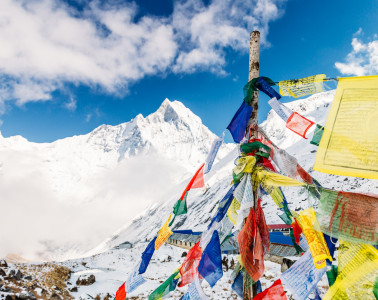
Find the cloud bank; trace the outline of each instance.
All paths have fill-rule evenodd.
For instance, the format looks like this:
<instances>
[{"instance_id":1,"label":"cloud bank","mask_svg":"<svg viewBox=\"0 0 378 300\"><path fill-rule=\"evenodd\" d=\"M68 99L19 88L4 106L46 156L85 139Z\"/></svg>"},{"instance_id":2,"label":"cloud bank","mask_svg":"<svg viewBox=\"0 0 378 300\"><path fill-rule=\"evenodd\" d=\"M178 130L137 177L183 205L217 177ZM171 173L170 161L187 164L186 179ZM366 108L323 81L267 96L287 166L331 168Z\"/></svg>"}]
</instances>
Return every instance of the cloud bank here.
<instances>
[{"instance_id":1,"label":"cloud bank","mask_svg":"<svg viewBox=\"0 0 378 300\"><path fill-rule=\"evenodd\" d=\"M352 51L348 54L344 62L336 62L335 66L342 74L349 75L361 76L370 75L374 75L378 74L378 40L376 34L372 41L364 43L361 38L362 31L360 28L351 42L352 47Z\"/></svg>"},{"instance_id":2,"label":"cloud bank","mask_svg":"<svg viewBox=\"0 0 378 300\"><path fill-rule=\"evenodd\" d=\"M260 30L264 39L268 33L269 23L280 16L283 0L213 0L207 6L200 0L175 0L173 12L170 16L160 17L149 15L138 17L138 6L134 3L110 5L95 1L85 5L83 9L79 10L59 0L1 0L0 8L0 110L4 111L4 101L14 101L19 105L32 101L46 101L52 98L51 93L67 84L84 85L99 88L108 93L124 93L131 84L149 75L163 75L170 72L177 73L191 73L204 70L219 74L224 74L226 49L243 52L248 51L249 31ZM268 45L267 41L263 39L261 43Z\"/></svg>"}]
</instances>

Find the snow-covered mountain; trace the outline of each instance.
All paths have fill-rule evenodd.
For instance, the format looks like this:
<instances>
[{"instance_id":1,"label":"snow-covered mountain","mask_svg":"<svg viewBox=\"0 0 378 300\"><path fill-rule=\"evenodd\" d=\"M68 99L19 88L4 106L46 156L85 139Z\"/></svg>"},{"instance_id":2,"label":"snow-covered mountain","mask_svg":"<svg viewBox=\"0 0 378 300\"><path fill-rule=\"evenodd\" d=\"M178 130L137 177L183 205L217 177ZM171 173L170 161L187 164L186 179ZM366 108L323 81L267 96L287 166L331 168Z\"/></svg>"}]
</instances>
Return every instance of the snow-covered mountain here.
<instances>
[{"instance_id":1,"label":"snow-covered mountain","mask_svg":"<svg viewBox=\"0 0 378 300\"><path fill-rule=\"evenodd\" d=\"M142 212L147 205L161 199L169 190L171 186L176 186L193 173L205 159L212 142L216 137L207 127L203 125L200 118L194 114L180 102L166 99L157 111L145 117L140 114L130 121L116 126L102 125L86 135L69 137L50 143L33 143L20 136L5 138L0 135L0 189L2 210L12 212L0 220L0 228L8 228L0 246L0 256L12 251L30 258L36 258L36 252L46 260L46 253L51 253L50 258L64 258L81 253L97 244L107 236ZM223 145L217 160L225 156L234 145ZM19 219L20 226L10 227L6 225Z\"/></svg>"}]
</instances>

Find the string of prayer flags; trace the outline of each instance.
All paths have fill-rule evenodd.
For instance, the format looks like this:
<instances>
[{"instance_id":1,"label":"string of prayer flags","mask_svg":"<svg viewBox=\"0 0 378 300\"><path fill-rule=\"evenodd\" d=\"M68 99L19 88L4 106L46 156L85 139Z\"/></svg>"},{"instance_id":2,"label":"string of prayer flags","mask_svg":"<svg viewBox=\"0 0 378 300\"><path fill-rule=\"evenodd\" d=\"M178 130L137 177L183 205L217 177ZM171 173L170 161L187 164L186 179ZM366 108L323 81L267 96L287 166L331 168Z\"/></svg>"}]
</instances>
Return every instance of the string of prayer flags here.
<instances>
[{"instance_id":1,"label":"string of prayer flags","mask_svg":"<svg viewBox=\"0 0 378 300\"><path fill-rule=\"evenodd\" d=\"M297 219L305 236L311 252L315 266L318 269L324 268L326 265L326 259L332 260L328 247L322 232L318 231L320 230L319 224L316 218L314 207L310 207L300 212Z\"/></svg>"},{"instance_id":2,"label":"string of prayer flags","mask_svg":"<svg viewBox=\"0 0 378 300\"><path fill-rule=\"evenodd\" d=\"M213 287L219 279L223 276L222 263L220 243L218 232L215 230L210 241L203 252L201 260L198 267L198 271L204 279L208 282L211 287Z\"/></svg>"},{"instance_id":3,"label":"string of prayer flags","mask_svg":"<svg viewBox=\"0 0 378 300\"><path fill-rule=\"evenodd\" d=\"M378 275L378 250L371 245L344 241L340 241L338 274L335 282L329 289L323 299L325 300L358 299L370 299L375 300L374 289L375 282Z\"/></svg>"},{"instance_id":4,"label":"string of prayer flags","mask_svg":"<svg viewBox=\"0 0 378 300\"><path fill-rule=\"evenodd\" d=\"M204 165L206 164L202 164L200 168L198 169L193 177L185 189L180 199L182 202L188 191L193 188L203 188L205 185L203 176L204 174Z\"/></svg>"},{"instance_id":5,"label":"string of prayer flags","mask_svg":"<svg viewBox=\"0 0 378 300\"><path fill-rule=\"evenodd\" d=\"M198 278L196 278L189 286L188 290L187 291L183 297L182 296L181 300L209 300L209 299L205 294L202 289L201 284Z\"/></svg>"},{"instance_id":6,"label":"string of prayer flags","mask_svg":"<svg viewBox=\"0 0 378 300\"><path fill-rule=\"evenodd\" d=\"M278 84L280 91L281 96L291 96L295 98L313 94L318 93L324 91L324 80L327 76L324 74L318 74L320 75L315 75L304 78L291 80L280 81Z\"/></svg>"},{"instance_id":7,"label":"string of prayer flags","mask_svg":"<svg viewBox=\"0 0 378 300\"><path fill-rule=\"evenodd\" d=\"M213 142L208 155L205 163L204 174L207 174L211 169L217 154L223 142L225 133L224 131L221 137L217 137Z\"/></svg>"},{"instance_id":8,"label":"string of prayer flags","mask_svg":"<svg viewBox=\"0 0 378 300\"><path fill-rule=\"evenodd\" d=\"M330 174L358 177L373 179L378 179L378 137L377 133L378 123L378 75L371 76L340 78L338 84L335 96L329 113L327 119L324 131L316 156L314 170Z\"/></svg>"},{"instance_id":9,"label":"string of prayer flags","mask_svg":"<svg viewBox=\"0 0 378 300\"><path fill-rule=\"evenodd\" d=\"M146 270L152 257L155 250L155 242L157 238L156 236L148 245L145 250L142 254L142 260L140 264L139 270L139 274L141 274L145 273Z\"/></svg>"},{"instance_id":10,"label":"string of prayer flags","mask_svg":"<svg viewBox=\"0 0 378 300\"><path fill-rule=\"evenodd\" d=\"M296 300L303 300L307 299L311 292L315 289L317 284L320 280L326 271L326 268L317 269L314 265L312 256L310 251L306 251L292 266L281 275L281 279L284 285L293 295Z\"/></svg>"},{"instance_id":11,"label":"string of prayer flags","mask_svg":"<svg viewBox=\"0 0 378 300\"><path fill-rule=\"evenodd\" d=\"M149 295L148 299L151 300L159 300L170 293L170 292L175 290L180 275L178 270L177 270L163 283L155 290Z\"/></svg>"},{"instance_id":12,"label":"string of prayer flags","mask_svg":"<svg viewBox=\"0 0 378 300\"><path fill-rule=\"evenodd\" d=\"M238 143L244 138L247 125L252 112L253 108L250 106L244 101L243 101L240 107L234 116L227 128L230 132L235 142Z\"/></svg>"},{"instance_id":13,"label":"string of prayer flags","mask_svg":"<svg viewBox=\"0 0 378 300\"><path fill-rule=\"evenodd\" d=\"M118 289L116 292L115 300L124 300L126 299L126 295L127 295L125 287L125 283L123 283Z\"/></svg>"},{"instance_id":14,"label":"string of prayer flags","mask_svg":"<svg viewBox=\"0 0 378 300\"><path fill-rule=\"evenodd\" d=\"M198 271L197 269L202 256L202 251L200 247L198 242L190 249L188 253L183 262L179 271L181 276L181 281L178 287L182 287L193 282L198 276Z\"/></svg>"},{"instance_id":15,"label":"string of prayer flags","mask_svg":"<svg viewBox=\"0 0 378 300\"><path fill-rule=\"evenodd\" d=\"M288 119L286 123L286 127L295 133L301 136L305 139L307 139L306 136L307 131L315 124L314 122L310 120L295 112L293 112L293 113Z\"/></svg>"},{"instance_id":16,"label":"string of prayer flags","mask_svg":"<svg viewBox=\"0 0 378 300\"><path fill-rule=\"evenodd\" d=\"M249 105L250 105L253 97L253 93L258 90L258 78L254 78L246 84L243 88L244 97L244 101ZM266 77L260 77L263 79L271 86L273 86L276 84L270 78Z\"/></svg>"},{"instance_id":17,"label":"string of prayer flags","mask_svg":"<svg viewBox=\"0 0 378 300\"><path fill-rule=\"evenodd\" d=\"M256 300L272 300L270 299L279 300L286 300L287 298L280 279L278 279L268 288L256 295L253 299Z\"/></svg>"},{"instance_id":18,"label":"string of prayer flags","mask_svg":"<svg viewBox=\"0 0 378 300\"><path fill-rule=\"evenodd\" d=\"M293 113L293 111L289 108L279 101L278 102L277 98L273 97L267 102L278 115L280 118L286 122Z\"/></svg>"},{"instance_id":19,"label":"string of prayer flags","mask_svg":"<svg viewBox=\"0 0 378 300\"><path fill-rule=\"evenodd\" d=\"M158 234L157 238L155 242L155 250L158 250L173 233L169 227L169 222L172 216L172 214L171 213L169 217L167 220L159 231Z\"/></svg>"},{"instance_id":20,"label":"string of prayer flags","mask_svg":"<svg viewBox=\"0 0 378 300\"><path fill-rule=\"evenodd\" d=\"M268 253L269 253L270 243L270 239L268 226L267 226L263 210L261 206L261 200L259 197L256 209L256 223L261 237L263 249L263 253L264 255Z\"/></svg>"},{"instance_id":21,"label":"string of prayer flags","mask_svg":"<svg viewBox=\"0 0 378 300\"><path fill-rule=\"evenodd\" d=\"M281 95L274 90L271 86L263 77L259 77L257 80L257 85L258 89L266 94L271 98L281 99Z\"/></svg>"},{"instance_id":22,"label":"string of prayer flags","mask_svg":"<svg viewBox=\"0 0 378 300\"><path fill-rule=\"evenodd\" d=\"M353 242L359 242L371 244L377 244L378 216L378 196L355 193L334 191L326 189L321 190L320 204L317 213L321 231L333 237Z\"/></svg>"},{"instance_id":23,"label":"string of prayer flags","mask_svg":"<svg viewBox=\"0 0 378 300\"><path fill-rule=\"evenodd\" d=\"M318 124L316 124L316 128L314 132L312 140L309 142L312 144L319 146L320 142L321 139L324 131L324 127Z\"/></svg>"},{"instance_id":24,"label":"string of prayer flags","mask_svg":"<svg viewBox=\"0 0 378 300\"><path fill-rule=\"evenodd\" d=\"M137 289L140 285L144 284L146 281L141 274L139 274L140 263L139 263L130 274L127 280L126 279L125 291L126 289L127 293L130 293Z\"/></svg>"},{"instance_id":25,"label":"string of prayer flags","mask_svg":"<svg viewBox=\"0 0 378 300\"><path fill-rule=\"evenodd\" d=\"M241 255L241 259L244 267L249 275L251 276L252 280L256 282L264 273L264 260L263 247L261 237L256 223L256 219L254 209L250 209L249 215L244 226L238 235L239 250Z\"/></svg>"},{"instance_id":26,"label":"string of prayer flags","mask_svg":"<svg viewBox=\"0 0 378 300\"><path fill-rule=\"evenodd\" d=\"M242 272L239 272L231 286L232 290L241 298L243 298L243 276Z\"/></svg>"}]
</instances>

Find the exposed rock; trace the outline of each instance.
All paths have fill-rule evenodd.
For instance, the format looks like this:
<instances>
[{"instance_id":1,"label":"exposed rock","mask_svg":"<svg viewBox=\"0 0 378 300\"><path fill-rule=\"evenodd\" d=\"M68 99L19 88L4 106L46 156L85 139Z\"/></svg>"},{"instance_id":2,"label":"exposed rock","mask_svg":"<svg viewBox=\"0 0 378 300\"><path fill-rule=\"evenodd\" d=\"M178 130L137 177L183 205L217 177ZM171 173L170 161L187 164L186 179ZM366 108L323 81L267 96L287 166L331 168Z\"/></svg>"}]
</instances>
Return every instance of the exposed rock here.
<instances>
[{"instance_id":1,"label":"exposed rock","mask_svg":"<svg viewBox=\"0 0 378 300\"><path fill-rule=\"evenodd\" d=\"M2 259L1 261L0 259L0 267L6 267L7 269L8 265L6 261Z\"/></svg>"},{"instance_id":2,"label":"exposed rock","mask_svg":"<svg viewBox=\"0 0 378 300\"><path fill-rule=\"evenodd\" d=\"M37 298L34 296L35 295L29 292L23 291L18 297L18 299L23 300L34 300Z\"/></svg>"},{"instance_id":3,"label":"exposed rock","mask_svg":"<svg viewBox=\"0 0 378 300\"><path fill-rule=\"evenodd\" d=\"M68 290L71 292L78 292L78 289L76 285L75 287L74 287Z\"/></svg>"},{"instance_id":4,"label":"exposed rock","mask_svg":"<svg viewBox=\"0 0 378 300\"><path fill-rule=\"evenodd\" d=\"M95 281L95 277L92 273L90 276L81 276L77 279L76 284L78 285L82 285L87 286L93 284Z\"/></svg>"},{"instance_id":5,"label":"exposed rock","mask_svg":"<svg viewBox=\"0 0 378 300\"><path fill-rule=\"evenodd\" d=\"M54 293L53 293L50 298L50 300L61 300L62 299L58 294Z\"/></svg>"},{"instance_id":6,"label":"exposed rock","mask_svg":"<svg viewBox=\"0 0 378 300\"><path fill-rule=\"evenodd\" d=\"M182 257L186 257L187 256L187 252L184 251L181 256Z\"/></svg>"},{"instance_id":7,"label":"exposed rock","mask_svg":"<svg viewBox=\"0 0 378 300\"><path fill-rule=\"evenodd\" d=\"M6 276L6 274L4 270L0 268L0 276Z\"/></svg>"},{"instance_id":8,"label":"exposed rock","mask_svg":"<svg viewBox=\"0 0 378 300\"><path fill-rule=\"evenodd\" d=\"M16 274L13 276L15 278L13 279L20 280L25 276L23 274L19 269Z\"/></svg>"}]
</instances>

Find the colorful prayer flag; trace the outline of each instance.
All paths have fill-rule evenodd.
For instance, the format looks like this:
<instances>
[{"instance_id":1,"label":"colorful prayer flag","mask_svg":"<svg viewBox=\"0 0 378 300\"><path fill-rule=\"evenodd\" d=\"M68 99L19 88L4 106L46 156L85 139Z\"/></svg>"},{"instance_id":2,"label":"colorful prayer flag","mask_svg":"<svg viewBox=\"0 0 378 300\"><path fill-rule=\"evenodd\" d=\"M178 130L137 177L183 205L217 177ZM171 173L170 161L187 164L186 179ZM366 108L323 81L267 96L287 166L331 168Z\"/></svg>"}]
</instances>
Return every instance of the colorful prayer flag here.
<instances>
[{"instance_id":1,"label":"colorful prayer flag","mask_svg":"<svg viewBox=\"0 0 378 300\"><path fill-rule=\"evenodd\" d=\"M177 283L179 279L179 271L177 270L163 283L155 290L149 295L148 299L151 300L159 300L170 293L171 291L175 290Z\"/></svg>"},{"instance_id":2,"label":"colorful prayer flag","mask_svg":"<svg viewBox=\"0 0 378 300\"><path fill-rule=\"evenodd\" d=\"M198 278L196 278L189 286L188 290L187 291L181 300L209 300L209 299L204 293L202 289L201 284Z\"/></svg>"},{"instance_id":3,"label":"colorful prayer flag","mask_svg":"<svg viewBox=\"0 0 378 300\"><path fill-rule=\"evenodd\" d=\"M234 281L232 285L231 286L232 290L241 298L243 298L243 277L242 272L239 272Z\"/></svg>"},{"instance_id":4,"label":"colorful prayer flag","mask_svg":"<svg viewBox=\"0 0 378 300\"><path fill-rule=\"evenodd\" d=\"M314 122L310 120L295 112L289 117L289 118L286 123L286 127L292 131L303 137L305 139L307 139L306 136L307 131L315 124Z\"/></svg>"},{"instance_id":5,"label":"colorful prayer flag","mask_svg":"<svg viewBox=\"0 0 378 300\"><path fill-rule=\"evenodd\" d=\"M141 285L145 283L146 281L141 274L139 274L140 263L139 263L130 274L126 282L125 289L128 292L126 293L131 293Z\"/></svg>"},{"instance_id":6,"label":"colorful prayer flag","mask_svg":"<svg viewBox=\"0 0 378 300\"><path fill-rule=\"evenodd\" d=\"M338 274L335 282L329 289L323 299L324 300L360 299L375 300L374 289L375 282L378 275L378 251L371 245L344 241L340 241L339 252L339 259Z\"/></svg>"},{"instance_id":7,"label":"colorful prayer flag","mask_svg":"<svg viewBox=\"0 0 378 300\"><path fill-rule=\"evenodd\" d=\"M312 256L310 251L306 251L290 268L281 275L281 279L284 285L293 295L296 300L303 300L307 299L318 283L326 271L326 268L317 269L314 265Z\"/></svg>"},{"instance_id":8,"label":"colorful prayer flag","mask_svg":"<svg viewBox=\"0 0 378 300\"><path fill-rule=\"evenodd\" d=\"M271 299L278 300L286 300L287 298L285 293L280 279L279 279L275 281L272 286L271 286L262 292L256 295L253 299L256 300L264 300L262 299L269 300L273 300Z\"/></svg>"},{"instance_id":9,"label":"colorful prayer flag","mask_svg":"<svg viewBox=\"0 0 378 300\"><path fill-rule=\"evenodd\" d=\"M373 76L340 78L334 100L329 113L322 138L320 142L315 161L314 170L330 174L358 177L373 179L378 179L378 137L377 133L378 123L378 75Z\"/></svg>"},{"instance_id":10,"label":"colorful prayer flag","mask_svg":"<svg viewBox=\"0 0 378 300\"><path fill-rule=\"evenodd\" d=\"M324 74L318 74L320 75L315 75L304 78L298 79L281 81L278 83L281 96L291 96L296 98L317 93L324 91L324 80L327 76Z\"/></svg>"},{"instance_id":11,"label":"colorful prayer flag","mask_svg":"<svg viewBox=\"0 0 378 300\"><path fill-rule=\"evenodd\" d=\"M316 128L314 132L313 137L310 143L315 145L318 146L319 146L324 130L324 127L318 124L316 124Z\"/></svg>"},{"instance_id":12,"label":"colorful prayer flag","mask_svg":"<svg viewBox=\"0 0 378 300\"><path fill-rule=\"evenodd\" d=\"M238 143L244 138L247 125L252 112L253 108L250 106L244 101L243 101L240 107L234 116L227 128L230 132L235 142Z\"/></svg>"},{"instance_id":13,"label":"colorful prayer flag","mask_svg":"<svg viewBox=\"0 0 378 300\"><path fill-rule=\"evenodd\" d=\"M281 95L274 90L270 85L263 77L259 77L257 80L257 85L258 89L266 94L271 98L281 99Z\"/></svg>"},{"instance_id":14,"label":"colorful prayer flag","mask_svg":"<svg viewBox=\"0 0 378 300\"><path fill-rule=\"evenodd\" d=\"M126 295L125 284L124 282L119 288L116 293L115 300L124 300L126 299Z\"/></svg>"},{"instance_id":15,"label":"colorful prayer flag","mask_svg":"<svg viewBox=\"0 0 378 300\"><path fill-rule=\"evenodd\" d=\"M220 242L219 238L218 231L214 231L214 232L210 241L203 252L201 260L198 267L198 271L204 279L208 282L211 287L213 287L219 279L223 276L222 265L221 251L220 246Z\"/></svg>"},{"instance_id":16,"label":"colorful prayer flag","mask_svg":"<svg viewBox=\"0 0 378 300\"><path fill-rule=\"evenodd\" d=\"M224 138L225 132L223 132L222 137L217 137L213 142L206 160L205 165L204 174L207 174L211 169L217 154L223 142Z\"/></svg>"},{"instance_id":17,"label":"colorful prayer flag","mask_svg":"<svg viewBox=\"0 0 378 300\"><path fill-rule=\"evenodd\" d=\"M267 102L278 115L280 118L286 122L287 122L288 118L293 114L293 111L289 108L279 101L278 102L277 98L273 97Z\"/></svg>"},{"instance_id":18,"label":"colorful prayer flag","mask_svg":"<svg viewBox=\"0 0 378 300\"><path fill-rule=\"evenodd\" d=\"M300 212L297 220L305 236L311 252L315 266L316 268L320 269L326 267L326 259L332 260L329 250L324 238L323 233L319 231L320 229L319 224L316 218L315 212L313 206Z\"/></svg>"},{"instance_id":19,"label":"colorful prayer flag","mask_svg":"<svg viewBox=\"0 0 378 300\"><path fill-rule=\"evenodd\" d=\"M202 256L202 251L200 247L199 242L193 246L189 251L183 262L179 271L181 275L181 281L179 287L181 287L191 283L198 277L198 266Z\"/></svg>"},{"instance_id":20,"label":"colorful prayer flag","mask_svg":"<svg viewBox=\"0 0 378 300\"><path fill-rule=\"evenodd\" d=\"M172 214L171 213L169 217L167 220L159 231L158 234L157 238L155 242L155 250L158 250L173 233L169 227L169 222L172 216Z\"/></svg>"},{"instance_id":21,"label":"colorful prayer flag","mask_svg":"<svg viewBox=\"0 0 378 300\"><path fill-rule=\"evenodd\" d=\"M203 163L199 169L198 169L193 177L185 189L180 199L182 202L184 199L184 198L189 190L193 188L201 188L205 186L205 185L203 177L204 168L204 164Z\"/></svg>"},{"instance_id":22,"label":"colorful prayer flag","mask_svg":"<svg viewBox=\"0 0 378 300\"><path fill-rule=\"evenodd\" d=\"M322 189L319 208L317 213L321 231L333 237L353 242L359 242L371 244L377 244L378 216L378 196L355 193L336 191L326 189Z\"/></svg>"},{"instance_id":23,"label":"colorful prayer flag","mask_svg":"<svg viewBox=\"0 0 378 300\"><path fill-rule=\"evenodd\" d=\"M156 236L148 245L145 250L142 254L142 260L140 264L139 270L139 274L141 274L145 273L146 270L152 257L155 250L155 242L157 238Z\"/></svg>"},{"instance_id":24,"label":"colorful prayer flag","mask_svg":"<svg viewBox=\"0 0 378 300\"><path fill-rule=\"evenodd\" d=\"M254 209L251 209L249 215L245 224L238 236L239 248L243 265L246 270L251 277L255 282L263 275L264 269L263 247L261 237L256 223L256 219Z\"/></svg>"}]
</instances>

